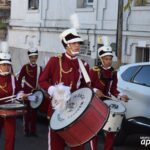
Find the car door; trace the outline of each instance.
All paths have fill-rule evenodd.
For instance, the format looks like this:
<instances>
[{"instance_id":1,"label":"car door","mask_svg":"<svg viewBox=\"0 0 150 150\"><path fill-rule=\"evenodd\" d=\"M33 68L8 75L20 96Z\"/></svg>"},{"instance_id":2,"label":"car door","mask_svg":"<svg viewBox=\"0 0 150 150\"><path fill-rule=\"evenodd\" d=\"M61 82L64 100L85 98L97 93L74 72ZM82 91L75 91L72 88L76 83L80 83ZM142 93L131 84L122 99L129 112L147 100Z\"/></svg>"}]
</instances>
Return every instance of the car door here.
<instances>
[{"instance_id":1,"label":"car door","mask_svg":"<svg viewBox=\"0 0 150 150\"><path fill-rule=\"evenodd\" d=\"M135 66L131 66L125 69L118 77L118 87L120 91L124 94L129 95L127 96L131 99L138 99L150 100L150 69L150 65L139 65Z\"/></svg>"},{"instance_id":2,"label":"car door","mask_svg":"<svg viewBox=\"0 0 150 150\"><path fill-rule=\"evenodd\" d=\"M119 91L123 94L128 95L129 99L135 99L137 94L136 95L136 90L133 89L135 88L135 86L132 82L131 80L135 75L141 67L142 66L137 65L139 66L124 66L121 68L120 69L118 73L118 87ZM134 92L132 91L134 90Z\"/></svg>"},{"instance_id":3,"label":"car door","mask_svg":"<svg viewBox=\"0 0 150 150\"><path fill-rule=\"evenodd\" d=\"M132 89L132 92L135 98L148 101L150 102L150 65L144 65L146 66L142 66L138 72L133 76L130 82L131 82L130 88Z\"/></svg>"}]
</instances>

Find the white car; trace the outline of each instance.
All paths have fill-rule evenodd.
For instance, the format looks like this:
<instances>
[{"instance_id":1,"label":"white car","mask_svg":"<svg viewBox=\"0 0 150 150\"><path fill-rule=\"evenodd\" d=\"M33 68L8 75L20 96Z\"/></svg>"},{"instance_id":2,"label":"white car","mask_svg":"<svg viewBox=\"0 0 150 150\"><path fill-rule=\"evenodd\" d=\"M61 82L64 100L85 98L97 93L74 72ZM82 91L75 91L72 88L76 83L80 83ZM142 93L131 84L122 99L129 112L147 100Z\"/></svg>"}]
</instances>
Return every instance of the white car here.
<instances>
[{"instance_id":1,"label":"white car","mask_svg":"<svg viewBox=\"0 0 150 150\"><path fill-rule=\"evenodd\" d=\"M126 108L125 119L123 123L123 128L124 132L122 131L124 134L130 134L129 131L133 132L134 133L141 133L150 135L150 62L146 62L142 63L138 63L130 64L122 66L119 68L117 76L118 76L118 90L122 93L129 96L129 100L126 104L125 102L124 104ZM120 132L119 140L124 140L123 138L125 135L122 135Z\"/></svg>"}]
</instances>

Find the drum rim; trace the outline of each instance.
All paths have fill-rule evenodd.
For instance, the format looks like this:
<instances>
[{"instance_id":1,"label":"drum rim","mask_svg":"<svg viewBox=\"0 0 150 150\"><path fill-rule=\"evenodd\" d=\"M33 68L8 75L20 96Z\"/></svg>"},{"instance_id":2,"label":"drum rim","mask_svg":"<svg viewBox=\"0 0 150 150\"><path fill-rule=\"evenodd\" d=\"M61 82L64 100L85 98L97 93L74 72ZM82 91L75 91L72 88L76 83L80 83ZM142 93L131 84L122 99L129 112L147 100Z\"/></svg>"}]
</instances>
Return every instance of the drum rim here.
<instances>
[{"instance_id":1,"label":"drum rim","mask_svg":"<svg viewBox=\"0 0 150 150\"><path fill-rule=\"evenodd\" d=\"M27 110L25 109L21 109L23 112L16 115L12 114L6 114L8 115L4 114L2 114L4 115L0 114L0 118L15 118L22 115L23 116L26 112L27 114ZM17 112L17 109L13 110L10 111L15 111L16 110ZM11 110L6 110L9 111Z\"/></svg>"},{"instance_id":2,"label":"drum rim","mask_svg":"<svg viewBox=\"0 0 150 150\"><path fill-rule=\"evenodd\" d=\"M55 129L51 128L51 122L50 124L51 120L50 119L49 125L52 130L57 132L58 131L64 130L70 126L71 126L75 123L74 122L79 120L82 116L82 114L83 116L85 112L89 107L89 105L88 105L84 111L83 112L83 113L78 116L73 122L68 125L64 127L59 129ZM90 99L89 104L91 103L92 99L94 96L94 92L92 88L86 87L81 88L79 89L85 89L86 88L91 90L92 91L91 100Z\"/></svg>"},{"instance_id":3,"label":"drum rim","mask_svg":"<svg viewBox=\"0 0 150 150\"><path fill-rule=\"evenodd\" d=\"M39 106L35 108L34 108L31 106L32 102L30 102L30 107L33 109L38 109L43 102L44 102L44 97L45 99L44 94L44 92L43 91L39 89L40 90L34 90L33 93L34 93L38 91L40 91L42 93L43 99Z\"/></svg>"},{"instance_id":4,"label":"drum rim","mask_svg":"<svg viewBox=\"0 0 150 150\"><path fill-rule=\"evenodd\" d=\"M89 142L90 140L91 142L91 139L97 135L101 130L103 127L99 129L98 129L96 133L90 138L84 142L83 142L80 144L75 145L73 146L69 144L65 141L67 145L71 147L75 147L80 146Z\"/></svg>"},{"instance_id":5,"label":"drum rim","mask_svg":"<svg viewBox=\"0 0 150 150\"><path fill-rule=\"evenodd\" d=\"M124 111L120 113L121 112L115 112L111 111L111 110L110 108L110 113L113 112L113 113L118 115L119 114L125 114L127 109L126 108L124 104L120 101L118 100L119 101L115 100L108 99L103 101L109 101L120 102L123 107L124 107ZM104 103L107 105L105 102ZM108 107L109 107L109 106L108 105Z\"/></svg>"},{"instance_id":6,"label":"drum rim","mask_svg":"<svg viewBox=\"0 0 150 150\"><path fill-rule=\"evenodd\" d=\"M24 105L20 107L14 108L11 107L11 108L1 108L1 105L0 105L0 110L20 110L20 109L26 109L26 104L21 104L21 105ZM7 103L7 104L11 104L11 103ZM5 105L5 104L2 104L2 105ZM17 103L20 104L20 103ZM13 103L12 104L13 104Z\"/></svg>"}]
</instances>

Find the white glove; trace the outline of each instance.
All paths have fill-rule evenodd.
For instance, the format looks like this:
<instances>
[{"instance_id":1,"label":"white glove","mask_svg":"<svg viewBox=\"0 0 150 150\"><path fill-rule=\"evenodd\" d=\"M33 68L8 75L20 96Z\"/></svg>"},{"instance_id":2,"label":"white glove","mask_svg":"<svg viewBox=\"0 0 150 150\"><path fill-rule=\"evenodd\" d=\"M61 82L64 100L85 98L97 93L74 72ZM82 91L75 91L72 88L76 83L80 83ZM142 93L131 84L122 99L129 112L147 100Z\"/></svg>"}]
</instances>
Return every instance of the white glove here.
<instances>
[{"instance_id":1,"label":"white glove","mask_svg":"<svg viewBox=\"0 0 150 150\"><path fill-rule=\"evenodd\" d=\"M24 94L24 93L25 92L21 91L16 95L16 99L19 99L17 100L21 99L22 99L22 98Z\"/></svg>"},{"instance_id":2,"label":"white glove","mask_svg":"<svg viewBox=\"0 0 150 150\"><path fill-rule=\"evenodd\" d=\"M55 88L54 92L53 93L52 106L54 109L61 110L65 109L66 105L66 102L70 99L71 95L70 91L70 87L66 86L62 84L58 84L60 85L56 85Z\"/></svg>"},{"instance_id":3,"label":"white glove","mask_svg":"<svg viewBox=\"0 0 150 150\"><path fill-rule=\"evenodd\" d=\"M50 86L48 89L48 94L53 97L54 92L56 89L56 87L54 86Z\"/></svg>"}]
</instances>

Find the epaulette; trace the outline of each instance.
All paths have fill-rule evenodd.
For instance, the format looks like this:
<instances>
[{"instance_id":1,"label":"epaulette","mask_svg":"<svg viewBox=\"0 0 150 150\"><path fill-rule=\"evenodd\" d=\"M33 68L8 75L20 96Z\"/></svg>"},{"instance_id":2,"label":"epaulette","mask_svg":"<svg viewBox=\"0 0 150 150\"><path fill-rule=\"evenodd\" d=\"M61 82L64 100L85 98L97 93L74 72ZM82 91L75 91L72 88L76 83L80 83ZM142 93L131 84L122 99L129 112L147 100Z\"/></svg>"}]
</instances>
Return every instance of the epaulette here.
<instances>
[{"instance_id":1,"label":"epaulette","mask_svg":"<svg viewBox=\"0 0 150 150\"><path fill-rule=\"evenodd\" d=\"M94 66L92 69L95 71L100 71L100 68L98 66Z\"/></svg>"}]
</instances>

